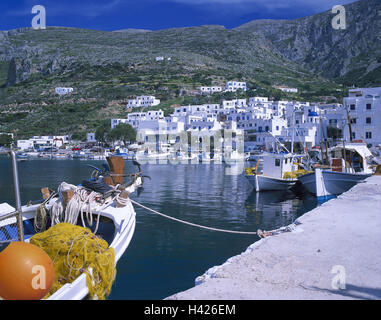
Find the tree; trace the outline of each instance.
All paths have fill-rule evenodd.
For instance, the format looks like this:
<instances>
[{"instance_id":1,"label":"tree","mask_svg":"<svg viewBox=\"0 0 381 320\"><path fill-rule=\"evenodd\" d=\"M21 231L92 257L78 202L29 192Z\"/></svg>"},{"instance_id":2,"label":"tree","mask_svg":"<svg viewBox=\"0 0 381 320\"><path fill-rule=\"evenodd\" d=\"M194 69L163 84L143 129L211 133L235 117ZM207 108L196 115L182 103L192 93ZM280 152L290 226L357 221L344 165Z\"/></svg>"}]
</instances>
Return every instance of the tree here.
<instances>
[{"instance_id":1,"label":"tree","mask_svg":"<svg viewBox=\"0 0 381 320\"><path fill-rule=\"evenodd\" d=\"M95 134L95 139L99 142L104 143L106 142L106 138L111 129L110 128L109 126L102 125L98 127L97 128Z\"/></svg>"},{"instance_id":2,"label":"tree","mask_svg":"<svg viewBox=\"0 0 381 320\"><path fill-rule=\"evenodd\" d=\"M12 139L11 135L5 134L1 134L0 137L0 146L9 147L13 143L13 139Z\"/></svg>"},{"instance_id":3,"label":"tree","mask_svg":"<svg viewBox=\"0 0 381 320\"><path fill-rule=\"evenodd\" d=\"M78 131L74 132L71 136L71 139L73 140L80 141L84 141L82 142L86 141L87 137L87 133L83 131Z\"/></svg>"},{"instance_id":4,"label":"tree","mask_svg":"<svg viewBox=\"0 0 381 320\"><path fill-rule=\"evenodd\" d=\"M123 141L124 145L135 142L137 137L137 132L131 125L123 123L120 123L110 131L107 135L107 139L110 141L114 142L118 140Z\"/></svg>"}]
</instances>

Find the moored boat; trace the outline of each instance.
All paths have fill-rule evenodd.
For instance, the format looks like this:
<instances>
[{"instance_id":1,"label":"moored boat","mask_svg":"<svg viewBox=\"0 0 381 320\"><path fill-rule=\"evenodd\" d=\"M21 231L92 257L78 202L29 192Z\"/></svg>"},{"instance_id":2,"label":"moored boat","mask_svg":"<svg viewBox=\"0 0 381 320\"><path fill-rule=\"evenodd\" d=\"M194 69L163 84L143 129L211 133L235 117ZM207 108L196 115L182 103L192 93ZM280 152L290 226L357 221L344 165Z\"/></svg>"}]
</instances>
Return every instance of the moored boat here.
<instances>
[{"instance_id":1,"label":"moored boat","mask_svg":"<svg viewBox=\"0 0 381 320\"><path fill-rule=\"evenodd\" d=\"M369 163L372 155L371 153L365 144L353 143L352 143L341 146L337 146L329 149L330 163L328 166L316 167L314 172L300 176L298 179L305 189L312 194L316 195L320 199L325 199L339 195L347 191L360 182L371 176L373 171Z\"/></svg>"},{"instance_id":2,"label":"moored boat","mask_svg":"<svg viewBox=\"0 0 381 320\"><path fill-rule=\"evenodd\" d=\"M43 235L51 229L61 227L65 230L68 225L80 229L81 236L85 237L84 241L92 241L96 244L101 242L106 244L107 258L100 255L106 252L101 252L100 247L87 246L86 250L91 250L83 256L90 257L104 258L115 267L117 263L127 248L134 234L136 219L136 215L128 195L138 189L143 184L140 171L133 175L133 180L128 185L124 184L117 186L108 185L109 181L121 182L120 165L116 162L116 173L112 172L107 177L107 172L98 171L98 175L91 175L99 179L82 182L82 186L75 186L64 183L60 185L57 193L48 194L44 193L44 200L21 207L16 160L14 153L10 152L13 167L16 202L15 208L5 203L0 204L0 244L6 244L13 241L23 241L38 244L37 238L46 239ZM67 250L68 244L70 248L61 260L66 260L71 250L73 250L72 260L69 265L69 272L78 275L74 278L55 274L55 281L53 287L59 283L59 288L54 292L50 292L47 299L54 300L76 300L84 298L90 294L90 298L99 298L103 296L103 290L100 296L94 296L93 287L95 281L104 281L99 277L94 264L89 264L80 256L83 268L74 270L74 243L76 238L63 241L62 234L57 234L57 244L62 240L62 251ZM108 280L112 283L115 277L111 274ZM55 264L58 260L54 257L50 257ZM55 237L49 236L50 242ZM89 284L88 277L93 280ZM99 290L98 282L95 289ZM57 255L61 252L58 247ZM49 213L45 216L41 213ZM92 250L97 250L93 254Z\"/></svg>"},{"instance_id":3,"label":"moored boat","mask_svg":"<svg viewBox=\"0 0 381 320\"><path fill-rule=\"evenodd\" d=\"M305 171L299 169L299 164L294 162L297 157L295 155L288 153L265 153L263 156L263 167L260 171L258 165L260 160L258 158L256 168L250 172L246 169L245 175L248 180L253 186L257 192L262 191L267 191L286 190L292 187L296 184L298 175L305 173Z\"/></svg>"}]
</instances>

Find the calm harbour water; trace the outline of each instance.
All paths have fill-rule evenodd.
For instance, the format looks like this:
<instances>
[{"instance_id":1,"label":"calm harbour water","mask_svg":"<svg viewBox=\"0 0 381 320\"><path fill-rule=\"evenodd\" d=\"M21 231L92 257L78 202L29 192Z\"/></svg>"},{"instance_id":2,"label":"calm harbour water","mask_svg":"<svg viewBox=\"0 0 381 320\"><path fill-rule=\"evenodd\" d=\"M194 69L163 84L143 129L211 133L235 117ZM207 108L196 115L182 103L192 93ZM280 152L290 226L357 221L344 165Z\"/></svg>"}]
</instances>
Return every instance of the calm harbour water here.
<instances>
[{"instance_id":1,"label":"calm harbour water","mask_svg":"<svg viewBox=\"0 0 381 320\"><path fill-rule=\"evenodd\" d=\"M225 175L225 165L202 164L196 165L142 165L142 171L153 179L146 179L144 191L138 199L135 194L132 198L149 207L177 218L199 224L224 229L246 231L269 230L290 224L299 216L318 206L316 200L310 196L297 196L290 192L270 192L256 193L243 175L233 176ZM241 253L250 245L258 240L258 236L220 233L200 229L165 219L136 207L137 219L135 234L129 246L117 265L117 276L109 299L129 299L134 300L161 299L194 286L195 277L202 275L209 268L224 263L228 258ZM102 161L64 160L33 160L18 163L21 189L22 203L41 198L40 188L47 186L55 190L62 181L74 184L78 184L89 177L92 170L86 164L101 167ZM9 160L2 158L0 162L0 203L7 202L14 206L12 178ZM128 171L133 172L129 166Z\"/></svg>"}]
</instances>

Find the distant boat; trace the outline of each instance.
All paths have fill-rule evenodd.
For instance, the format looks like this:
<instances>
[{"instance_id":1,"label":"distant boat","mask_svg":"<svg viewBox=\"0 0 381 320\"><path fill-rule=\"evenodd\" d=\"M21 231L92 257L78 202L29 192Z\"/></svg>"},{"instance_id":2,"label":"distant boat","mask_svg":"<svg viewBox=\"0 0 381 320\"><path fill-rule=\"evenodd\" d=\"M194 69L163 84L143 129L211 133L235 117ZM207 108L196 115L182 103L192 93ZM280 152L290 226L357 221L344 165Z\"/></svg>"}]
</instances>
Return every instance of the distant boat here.
<instances>
[{"instance_id":1,"label":"distant boat","mask_svg":"<svg viewBox=\"0 0 381 320\"><path fill-rule=\"evenodd\" d=\"M64 153L55 153L57 154L52 154L52 159L64 159L68 158L68 155Z\"/></svg>"},{"instance_id":2,"label":"distant boat","mask_svg":"<svg viewBox=\"0 0 381 320\"><path fill-rule=\"evenodd\" d=\"M70 156L74 159L85 159L86 157L86 153L82 151L78 151L74 153Z\"/></svg>"},{"instance_id":3,"label":"distant boat","mask_svg":"<svg viewBox=\"0 0 381 320\"><path fill-rule=\"evenodd\" d=\"M185 161L194 160L198 158L198 155L194 153L188 152L184 152L178 151L174 154L172 153L170 157L170 159L172 159L180 161Z\"/></svg>"},{"instance_id":4,"label":"distant boat","mask_svg":"<svg viewBox=\"0 0 381 320\"><path fill-rule=\"evenodd\" d=\"M169 156L170 158L170 152L153 152L147 149L148 150L142 151L138 151L136 154L136 160L151 160L164 159L168 159Z\"/></svg>"},{"instance_id":5,"label":"distant boat","mask_svg":"<svg viewBox=\"0 0 381 320\"><path fill-rule=\"evenodd\" d=\"M299 177L298 179L307 191L321 199L325 199L339 195L347 191L360 182L371 176L373 171L369 164L372 154L365 144L354 143L350 143L342 146L337 146L329 149L330 159L330 165L327 167L316 167L315 171Z\"/></svg>"},{"instance_id":6,"label":"distant boat","mask_svg":"<svg viewBox=\"0 0 381 320\"><path fill-rule=\"evenodd\" d=\"M21 154L17 154L17 156L16 156L18 161L27 161L29 160L29 156L25 153L19 153Z\"/></svg>"}]
</instances>

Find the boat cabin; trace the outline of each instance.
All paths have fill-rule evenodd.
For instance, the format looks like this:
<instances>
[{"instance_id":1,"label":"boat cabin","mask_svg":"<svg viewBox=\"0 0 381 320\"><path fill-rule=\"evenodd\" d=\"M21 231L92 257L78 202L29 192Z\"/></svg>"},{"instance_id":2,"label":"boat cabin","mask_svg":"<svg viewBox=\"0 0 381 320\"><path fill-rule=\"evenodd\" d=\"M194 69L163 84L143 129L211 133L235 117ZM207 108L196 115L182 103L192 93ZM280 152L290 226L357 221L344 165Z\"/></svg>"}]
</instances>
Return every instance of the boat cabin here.
<instances>
[{"instance_id":1,"label":"boat cabin","mask_svg":"<svg viewBox=\"0 0 381 320\"><path fill-rule=\"evenodd\" d=\"M297 170L296 166L293 164L294 160L294 156L291 154L287 154L269 153L263 155L263 167L262 174L266 176L277 178L282 178L286 172L291 172Z\"/></svg>"},{"instance_id":2,"label":"boat cabin","mask_svg":"<svg viewBox=\"0 0 381 320\"><path fill-rule=\"evenodd\" d=\"M329 149L330 163L332 170L337 172L358 173L372 173L372 170L369 166L369 161L372 154L365 144L359 144L352 143L338 146Z\"/></svg>"}]
</instances>

